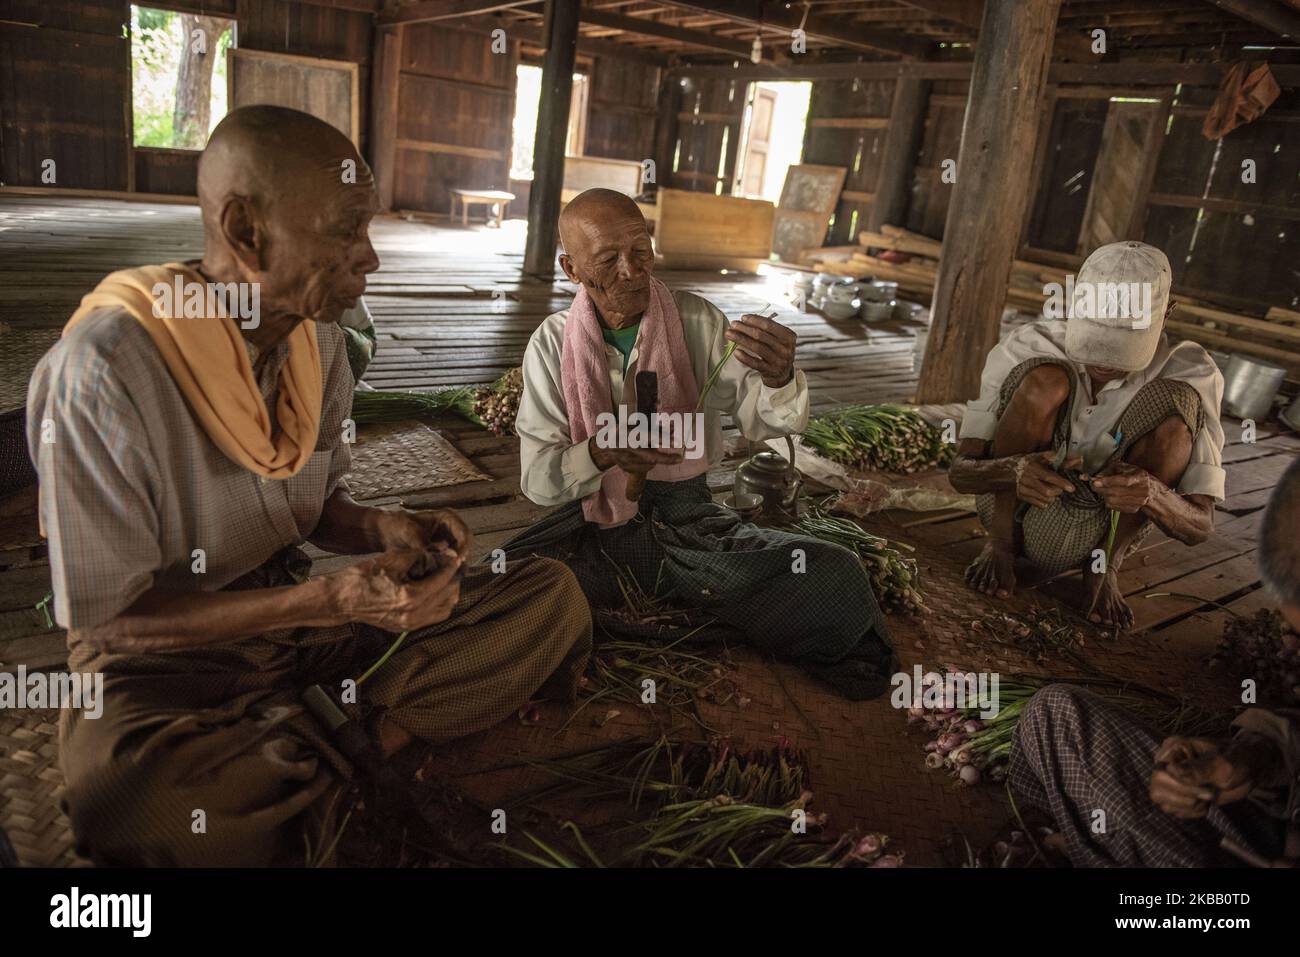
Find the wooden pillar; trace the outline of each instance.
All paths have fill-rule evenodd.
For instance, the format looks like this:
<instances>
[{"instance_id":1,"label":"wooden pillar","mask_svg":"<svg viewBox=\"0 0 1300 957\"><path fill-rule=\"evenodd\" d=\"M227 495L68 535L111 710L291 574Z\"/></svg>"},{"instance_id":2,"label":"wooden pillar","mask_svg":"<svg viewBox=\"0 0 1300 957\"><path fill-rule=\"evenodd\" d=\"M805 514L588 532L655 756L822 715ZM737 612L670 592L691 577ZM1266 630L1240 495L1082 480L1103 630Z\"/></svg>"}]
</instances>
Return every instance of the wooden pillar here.
<instances>
[{"instance_id":1,"label":"wooden pillar","mask_svg":"<svg viewBox=\"0 0 1300 957\"><path fill-rule=\"evenodd\" d=\"M533 178L529 198L528 229L523 268L526 273L549 279L554 277L558 219L561 206L561 195L573 73L575 63L579 18L579 0L547 0L543 36L546 46L543 68L533 163Z\"/></svg>"},{"instance_id":2,"label":"wooden pillar","mask_svg":"<svg viewBox=\"0 0 1300 957\"><path fill-rule=\"evenodd\" d=\"M1030 175L1060 0L987 0L978 38L952 200L948 210L932 308L933 319L917 392L917 402L938 403L976 398L985 357L998 340L1006 289L1032 187Z\"/></svg>"},{"instance_id":3,"label":"wooden pillar","mask_svg":"<svg viewBox=\"0 0 1300 957\"><path fill-rule=\"evenodd\" d=\"M877 233L884 224L903 225L910 197L910 186L922 140L931 87L930 81L911 78L900 78L896 84L889 125L885 140L882 159L872 205L865 228ZM850 237L850 243L857 237Z\"/></svg>"},{"instance_id":4,"label":"wooden pillar","mask_svg":"<svg viewBox=\"0 0 1300 957\"><path fill-rule=\"evenodd\" d=\"M373 47L370 113L370 161L381 209L387 211L393 209L397 160L396 140L397 112L402 44L404 40L404 28L400 25L395 27L376 29Z\"/></svg>"},{"instance_id":5,"label":"wooden pillar","mask_svg":"<svg viewBox=\"0 0 1300 957\"><path fill-rule=\"evenodd\" d=\"M678 131L677 115L680 109L682 78L677 74L661 69L655 121L653 155L655 166L655 189L673 186L672 167Z\"/></svg>"}]
</instances>

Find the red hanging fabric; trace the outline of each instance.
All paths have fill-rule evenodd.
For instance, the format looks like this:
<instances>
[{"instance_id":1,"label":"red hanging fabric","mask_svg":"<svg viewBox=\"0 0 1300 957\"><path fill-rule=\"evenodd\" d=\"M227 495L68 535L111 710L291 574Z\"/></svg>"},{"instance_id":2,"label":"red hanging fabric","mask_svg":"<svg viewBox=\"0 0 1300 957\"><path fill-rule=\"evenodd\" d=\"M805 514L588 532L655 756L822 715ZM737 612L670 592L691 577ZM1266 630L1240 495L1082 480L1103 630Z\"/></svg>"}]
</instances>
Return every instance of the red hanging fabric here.
<instances>
[{"instance_id":1,"label":"red hanging fabric","mask_svg":"<svg viewBox=\"0 0 1300 957\"><path fill-rule=\"evenodd\" d=\"M1267 63L1261 64L1252 70L1247 62L1241 61L1231 67L1223 79L1218 96L1209 111L1203 124L1202 133L1209 140L1219 139L1234 129L1258 118L1279 97L1280 89Z\"/></svg>"}]
</instances>

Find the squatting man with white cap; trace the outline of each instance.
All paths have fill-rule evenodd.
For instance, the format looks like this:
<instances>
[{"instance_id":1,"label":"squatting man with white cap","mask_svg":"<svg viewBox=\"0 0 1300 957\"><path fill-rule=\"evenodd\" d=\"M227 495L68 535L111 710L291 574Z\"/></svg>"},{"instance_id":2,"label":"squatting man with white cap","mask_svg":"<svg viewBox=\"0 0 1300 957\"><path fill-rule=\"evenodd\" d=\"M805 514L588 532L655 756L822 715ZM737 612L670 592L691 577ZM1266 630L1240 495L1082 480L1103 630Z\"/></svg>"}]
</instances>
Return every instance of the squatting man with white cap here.
<instances>
[{"instance_id":1,"label":"squatting man with white cap","mask_svg":"<svg viewBox=\"0 0 1300 957\"><path fill-rule=\"evenodd\" d=\"M1205 348L1193 342L1170 343L1162 328L1170 305L1171 270L1163 251L1136 241L1101 246L1083 263L1069 299L1068 319L1043 319L1018 328L990 352L983 372L979 398L967 404L958 456L949 474L957 490L976 494L979 515L991 535L983 552L967 570L967 582L985 594L1006 599L1015 591L1018 558L1049 576L1077 567L1083 572L1082 608L1096 621L1119 628L1131 627L1134 617L1118 585L1117 569L1155 523L1169 536L1191 546L1205 540L1212 531L1214 503L1223 499L1225 474L1220 464L1224 438L1219 416L1224 380ZM1112 513L1119 513L1112 540Z\"/></svg>"}]
</instances>

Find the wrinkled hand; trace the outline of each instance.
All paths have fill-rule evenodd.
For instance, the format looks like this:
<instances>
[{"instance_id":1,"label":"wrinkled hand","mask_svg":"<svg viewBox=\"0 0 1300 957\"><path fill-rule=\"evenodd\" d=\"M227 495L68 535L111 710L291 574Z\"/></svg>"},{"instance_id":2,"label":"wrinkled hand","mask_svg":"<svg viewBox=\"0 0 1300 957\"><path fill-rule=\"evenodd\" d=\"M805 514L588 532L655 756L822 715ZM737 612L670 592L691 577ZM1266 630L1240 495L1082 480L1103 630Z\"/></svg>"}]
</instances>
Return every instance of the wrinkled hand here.
<instances>
[{"instance_id":1,"label":"wrinkled hand","mask_svg":"<svg viewBox=\"0 0 1300 957\"><path fill-rule=\"evenodd\" d=\"M1015 490L1018 499L1038 507L1048 507L1063 493L1076 490L1074 484L1051 467L1056 454L1052 452L1039 452L1020 456L1015 462ZM1082 464L1081 457L1074 457L1065 461L1063 469L1078 469Z\"/></svg>"},{"instance_id":2,"label":"wrinkled hand","mask_svg":"<svg viewBox=\"0 0 1300 957\"><path fill-rule=\"evenodd\" d=\"M1218 743L1203 739L1175 736L1164 739L1155 754L1156 767L1150 781L1150 798L1161 810L1175 817L1188 819L1203 818L1211 806L1227 804L1244 798L1253 787L1252 772L1247 764L1230 760L1222 751Z\"/></svg>"},{"instance_id":3,"label":"wrinkled hand","mask_svg":"<svg viewBox=\"0 0 1300 957\"><path fill-rule=\"evenodd\" d=\"M1090 484L1108 508L1126 514L1135 514L1151 504L1164 487L1156 477L1142 468L1123 462L1117 462L1092 479Z\"/></svg>"},{"instance_id":4,"label":"wrinkled hand","mask_svg":"<svg viewBox=\"0 0 1300 957\"><path fill-rule=\"evenodd\" d=\"M350 620L370 624L389 631L398 632L443 622L448 618L459 599L460 578L458 574L464 562L462 557L449 547L442 546L433 551L438 561L438 570L419 580L409 580L412 567L424 562L430 552L423 549L400 549L389 551L329 576L336 605Z\"/></svg>"},{"instance_id":5,"label":"wrinkled hand","mask_svg":"<svg viewBox=\"0 0 1300 957\"><path fill-rule=\"evenodd\" d=\"M794 361L797 337L795 332L772 319L747 313L739 321L730 323L725 335L728 340L737 343L735 358L745 365L760 372L763 382L771 388L778 388L790 382L794 374Z\"/></svg>"},{"instance_id":6,"label":"wrinkled hand","mask_svg":"<svg viewBox=\"0 0 1300 957\"><path fill-rule=\"evenodd\" d=\"M682 450L671 450L647 448L641 449L603 449L597 446L594 435L587 443L593 461L603 472L616 465L628 474L645 474L659 465L671 465L679 463L683 460L684 454Z\"/></svg>"},{"instance_id":7,"label":"wrinkled hand","mask_svg":"<svg viewBox=\"0 0 1300 957\"><path fill-rule=\"evenodd\" d=\"M431 550L440 545L448 546L463 559L467 559L473 536L466 524L455 511L448 509L402 510L385 512L380 529L380 537L384 550L402 549Z\"/></svg>"}]
</instances>

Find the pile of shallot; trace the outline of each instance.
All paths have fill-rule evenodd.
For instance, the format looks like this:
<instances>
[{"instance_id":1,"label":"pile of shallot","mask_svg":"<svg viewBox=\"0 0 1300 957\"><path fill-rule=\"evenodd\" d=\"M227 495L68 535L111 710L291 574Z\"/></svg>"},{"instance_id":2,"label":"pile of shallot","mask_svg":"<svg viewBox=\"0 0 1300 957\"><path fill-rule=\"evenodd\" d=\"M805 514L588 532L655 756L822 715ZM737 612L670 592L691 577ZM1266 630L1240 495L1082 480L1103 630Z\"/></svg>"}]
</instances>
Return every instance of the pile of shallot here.
<instances>
[{"instance_id":1,"label":"pile of shallot","mask_svg":"<svg viewBox=\"0 0 1300 957\"><path fill-rule=\"evenodd\" d=\"M954 701L944 701L944 708L916 707L908 709L908 724L923 724L932 737L925 746L925 764L932 770L944 769L964 785L975 786L986 776L994 780L1004 779L1015 728L1023 709L1040 686L1004 679L999 682L996 697L988 709L981 709L978 704L957 708ZM957 672L956 677L976 687L976 675ZM985 717L991 709L993 715Z\"/></svg>"}]
</instances>

